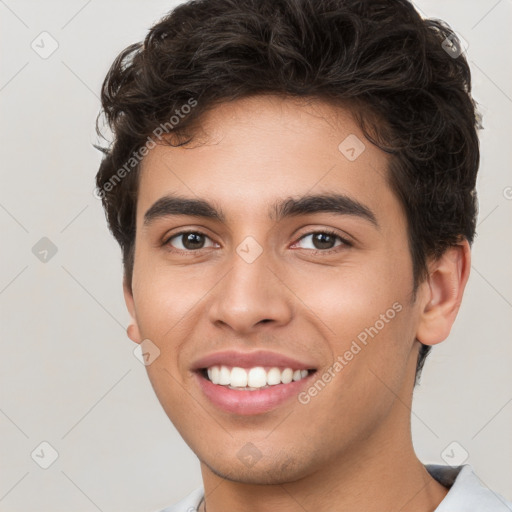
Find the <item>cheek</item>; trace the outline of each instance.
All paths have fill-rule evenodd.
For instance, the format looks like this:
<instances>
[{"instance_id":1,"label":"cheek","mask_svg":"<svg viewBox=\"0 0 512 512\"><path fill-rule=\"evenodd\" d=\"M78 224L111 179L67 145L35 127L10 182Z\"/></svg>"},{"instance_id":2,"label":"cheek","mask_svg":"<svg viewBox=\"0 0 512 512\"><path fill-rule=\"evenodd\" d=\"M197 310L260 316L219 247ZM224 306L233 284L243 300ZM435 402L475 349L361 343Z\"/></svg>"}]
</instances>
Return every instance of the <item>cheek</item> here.
<instances>
[{"instance_id":1,"label":"cheek","mask_svg":"<svg viewBox=\"0 0 512 512\"><path fill-rule=\"evenodd\" d=\"M142 335L150 339L161 340L166 340L171 337L177 325L190 313L200 300L201 296L205 293L205 284L192 277L190 272L186 268L174 269L156 264L152 262L145 264L142 257L134 270L134 279L133 290L139 327Z\"/></svg>"},{"instance_id":2,"label":"cheek","mask_svg":"<svg viewBox=\"0 0 512 512\"><path fill-rule=\"evenodd\" d=\"M319 267L315 273L305 272L294 283L293 290L314 313L313 315L303 308L304 314L308 315L325 336L327 346L333 362L342 357L343 369L335 373L341 377L335 379L341 386L339 390L342 396L347 386L360 393L364 403L376 392L375 387L384 388L372 371L395 389L400 386L400 376L406 364L414 337L414 312L410 306L410 293L412 289L412 273L407 255L398 251L387 255L369 256L364 262L357 257L345 265L337 267Z\"/></svg>"},{"instance_id":3,"label":"cheek","mask_svg":"<svg viewBox=\"0 0 512 512\"><path fill-rule=\"evenodd\" d=\"M316 324L324 324L326 336L334 340L340 340L340 349L344 349L345 342L355 337L378 322L379 331L389 330L387 325L395 319L398 307L393 305L398 302L403 306L409 302L409 295L412 284L412 276L406 271L397 273L396 269L407 269L407 263L391 258L385 258L369 255L361 258L357 255L336 267L319 266L289 273L285 280L291 284L296 295L317 316ZM306 315L308 309L302 308ZM386 329L382 329L384 320ZM384 314L383 320L379 319Z\"/></svg>"},{"instance_id":4,"label":"cheek","mask_svg":"<svg viewBox=\"0 0 512 512\"><path fill-rule=\"evenodd\" d=\"M188 319L200 297L199 293L184 276L184 271L180 272L159 266L152 262L146 263L141 256L134 270L133 287L138 326L143 339L148 339L158 347L159 353L153 362L145 367L155 394L171 420L178 423L183 415L183 411L190 407L190 397L182 391L186 376L180 371L178 357L181 352L181 346L187 342L190 328Z\"/></svg>"}]
</instances>

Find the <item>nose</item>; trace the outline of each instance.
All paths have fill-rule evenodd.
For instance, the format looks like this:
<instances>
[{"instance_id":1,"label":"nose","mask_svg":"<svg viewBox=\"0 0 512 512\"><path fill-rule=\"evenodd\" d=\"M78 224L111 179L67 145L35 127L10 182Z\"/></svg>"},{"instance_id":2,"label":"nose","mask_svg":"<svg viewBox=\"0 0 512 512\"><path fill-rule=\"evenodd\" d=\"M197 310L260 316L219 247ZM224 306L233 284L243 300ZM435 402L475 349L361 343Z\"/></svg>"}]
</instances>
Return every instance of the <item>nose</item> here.
<instances>
[{"instance_id":1,"label":"nose","mask_svg":"<svg viewBox=\"0 0 512 512\"><path fill-rule=\"evenodd\" d=\"M253 332L267 324L272 324L276 326L285 326L293 316L293 306L291 294L276 269L276 265L272 265L265 251L252 262L247 261L234 250L230 263L230 268L214 289L213 300L209 311L210 321L217 326L230 329L238 334L247 334Z\"/></svg>"}]
</instances>

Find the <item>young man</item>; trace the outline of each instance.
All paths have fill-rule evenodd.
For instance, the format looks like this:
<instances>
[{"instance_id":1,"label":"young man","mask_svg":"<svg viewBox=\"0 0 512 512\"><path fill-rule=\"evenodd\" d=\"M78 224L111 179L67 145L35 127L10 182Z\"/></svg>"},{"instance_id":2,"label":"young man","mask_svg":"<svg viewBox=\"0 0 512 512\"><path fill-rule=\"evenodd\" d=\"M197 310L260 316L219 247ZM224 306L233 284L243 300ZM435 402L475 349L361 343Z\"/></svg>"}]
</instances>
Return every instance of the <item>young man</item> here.
<instances>
[{"instance_id":1,"label":"young man","mask_svg":"<svg viewBox=\"0 0 512 512\"><path fill-rule=\"evenodd\" d=\"M201 0L182 4L152 28L143 43L133 44L119 55L105 79L102 94L104 112L114 135L97 175L97 194L102 198L109 225L123 251L125 300L132 318L127 335L142 347L150 381L167 415L200 460L204 486L167 511L347 511L354 512L508 511L506 500L480 485L470 466L424 466L415 454L409 429L413 388L429 349L447 338L459 308L470 271L470 248L475 232L476 204L475 185L479 156L474 103L470 95L470 72L455 35L441 21L423 20L406 0Z\"/></svg>"}]
</instances>

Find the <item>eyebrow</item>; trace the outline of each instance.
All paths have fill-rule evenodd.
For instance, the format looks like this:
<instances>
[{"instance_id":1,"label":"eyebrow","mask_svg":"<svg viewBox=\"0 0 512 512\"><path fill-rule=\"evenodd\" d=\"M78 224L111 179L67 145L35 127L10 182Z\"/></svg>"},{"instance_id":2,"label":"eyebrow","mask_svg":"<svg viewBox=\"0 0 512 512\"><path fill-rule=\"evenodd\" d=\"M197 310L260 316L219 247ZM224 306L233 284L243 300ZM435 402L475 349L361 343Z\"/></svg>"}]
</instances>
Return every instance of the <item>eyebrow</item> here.
<instances>
[{"instance_id":1,"label":"eyebrow","mask_svg":"<svg viewBox=\"0 0 512 512\"><path fill-rule=\"evenodd\" d=\"M354 199L344 194L318 194L303 196L299 198L288 198L276 201L269 209L268 215L271 220L279 221L285 218L303 215L321 213L332 213L342 215L356 216L370 222L379 230L380 227L375 214L369 207ZM203 199L197 199L174 195L167 195L157 200L146 212L144 216L144 225L146 226L158 219L166 217L182 215L215 220L223 223L227 221L222 209Z\"/></svg>"}]
</instances>

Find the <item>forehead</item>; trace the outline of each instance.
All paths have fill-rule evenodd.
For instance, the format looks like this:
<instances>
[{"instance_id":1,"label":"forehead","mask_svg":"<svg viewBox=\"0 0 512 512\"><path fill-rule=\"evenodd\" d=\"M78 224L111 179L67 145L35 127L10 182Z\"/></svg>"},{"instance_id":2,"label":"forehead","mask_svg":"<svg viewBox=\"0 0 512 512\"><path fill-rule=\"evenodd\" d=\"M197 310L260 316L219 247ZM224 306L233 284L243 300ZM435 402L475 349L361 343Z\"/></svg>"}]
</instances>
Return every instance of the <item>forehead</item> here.
<instances>
[{"instance_id":1,"label":"forehead","mask_svg":"<svg viewBox=\"0 0 512 512\"><path fill-rule=\"evenodd\" d=\"M221 206L227 217L239 218L241 212L266 216L270 205L284 197L324 193L341 193L376 208L397 207L397 201L390 189L387 180L389 157L366 139L349 111L317 100L298 100L274 96L255 96L221 104L202 115L200 128L189 145L178 147L156 145L142 161L137 212L139 218L162 196L176 194L185 197L208 199Z\"/></svg>"}]
</instances>

